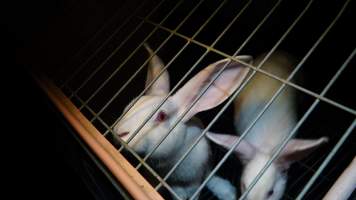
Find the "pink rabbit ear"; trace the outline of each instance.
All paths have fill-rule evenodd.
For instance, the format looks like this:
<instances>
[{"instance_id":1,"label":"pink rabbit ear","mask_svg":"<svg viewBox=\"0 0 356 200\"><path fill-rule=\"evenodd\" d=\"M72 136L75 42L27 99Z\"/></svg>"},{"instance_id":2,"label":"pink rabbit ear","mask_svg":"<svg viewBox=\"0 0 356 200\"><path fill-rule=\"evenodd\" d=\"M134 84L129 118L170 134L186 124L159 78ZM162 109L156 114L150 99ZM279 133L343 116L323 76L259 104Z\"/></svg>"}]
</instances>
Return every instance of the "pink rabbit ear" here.
<instances>
[{"instance_id":1,"label":"pink rabbit ear","mask_svg":"<svg viewBox=\"0 0 356 200\"><path fill-rule=\"evenodd\" d=\"M206 136L210 140L215 143L229 150L230 149L232 148L234 143L239 139L239 136L223 134L219 134L210 132L208 132ZM256 151L255 147L254 147L246 141L242 140L238 146L234 149L235 154L239 157L239 159L245 163L253 158L256 152Z\"/></svg>"},{"instance_id":2,"label":"pink rabbit ear","mask_svg":"<svg viewBox=\"0 0 356 200\"><path fill-rule=\"evenodd\" d=\"M297 139L293 139L290 141L288 143L282 151L280 155L277 160L277 163L282 166L288 168L290 164L296 161L303 159L315 150L321 145L327 142L329 138L325 137L324 137L317 139L313 140Z\"/></svg>"},{"instance_id":3,"label":"pink rabbit ear","mask_svg":"<svg viewBox=\"0 0 356 200\"><path fill-rule=\"evenodd\" d=\"M187 121L188 120L197 113L215 107L221 103L233 93L233 91L238 88L250 69L238 62L234 61L230 59L225 59L214 63L210 65L201 71L189 81L179 90L171 97L172 101L176 104L179 109L179 114L182 113L189 108L190 105L199 95L206 87L217 75L220 70L225 67L221 74L214 81L195 105L186 115L183 121ZM238 56L237 59L246 63L252 62L252 56Z\"/></svg>"},{"instance_id":4,"label":"pink rabbit ear","mask_svg":"<svg viewBox=\"0 0 356 200\"><path fill-rule=\"evenodd\" d=\"M160 73L163 69L164 68L164 64L160 58L156 55L154 55L154 53L150 47L145 43L144 45L146 49L151 57L150 62L149 60L148 71L146 81L146 88L158 75L159 77L150 87L147 91L146 94L151 95L163 95L168 94L170 89L169 76L168 72L165 70L161 75Z\"/></svg>"}]
</instances>

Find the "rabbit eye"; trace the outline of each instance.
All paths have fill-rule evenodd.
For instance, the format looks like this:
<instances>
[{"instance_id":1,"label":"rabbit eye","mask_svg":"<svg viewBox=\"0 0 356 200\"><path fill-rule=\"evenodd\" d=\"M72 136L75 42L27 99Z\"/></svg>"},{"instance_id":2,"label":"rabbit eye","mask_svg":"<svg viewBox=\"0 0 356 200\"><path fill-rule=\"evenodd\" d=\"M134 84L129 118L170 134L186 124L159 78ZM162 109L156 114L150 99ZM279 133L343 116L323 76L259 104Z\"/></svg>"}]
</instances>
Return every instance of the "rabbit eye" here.
<instances>
[{"instance_id":1,"label":"rabbit eye","mask_svg":"<svg viewBox=\"0 0 356 200\"><path fill-rule=\"evenodd\" d=\"M157 114L156 121L158 122L162 122L166 120L168 116L165 112L161 111Z\"/></svg>"},{"instance_id":2,"label":"rabbit eye","mask_svg":"<svg viewBox=\"0 0 356 200\"><path fill-rule=\"evenodd\" d=\"M118 134L119 137L123 137L129 134L129 132L123 132Z\"/></svg>"},{"instance_id":3,"label":"rabbit eye","mask_svg":"<svg viewBox=\"0 0 356 200\"><path fill-rule=\"evenodd\" d=\"M271 190L269 190L267 194L268 197L272 196L274 192L273 189Z\"/></svg>"}]
</instances>

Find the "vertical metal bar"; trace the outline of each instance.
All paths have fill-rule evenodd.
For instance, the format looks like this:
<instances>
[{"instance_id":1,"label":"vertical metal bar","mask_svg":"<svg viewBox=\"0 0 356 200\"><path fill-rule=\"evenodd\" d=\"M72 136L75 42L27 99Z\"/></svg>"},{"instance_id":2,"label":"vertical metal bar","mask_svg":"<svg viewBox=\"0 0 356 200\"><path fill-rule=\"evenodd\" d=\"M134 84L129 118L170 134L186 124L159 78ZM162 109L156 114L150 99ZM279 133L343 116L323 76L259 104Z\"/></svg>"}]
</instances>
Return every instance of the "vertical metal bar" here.
<instances>
[{"instance_id":1,"label":"vertical metal bar","mask_svg":"<svg viewBox=\"0 0 356 200\"><path fill-rule=\"evenodd\" d=\"M104 46L108 44L108 43L121 29L122 28L130 21L143 6L146 2L148 0L144 0L141 4L141 5L137 7L133 13L117 28L114 31L95 51L81 64L79 66L63 83L64 84L61 84L60 88L63 89L63 87L71 81L74 77L78 75L78 74L88 63L91 60L99 53ZM118 12L98 31L97 32L79 51L77 54L77 55L89 45L106 27L109 24L115 19L117 14L121 14L122 13Z\"/></svg>"}]
</instances>

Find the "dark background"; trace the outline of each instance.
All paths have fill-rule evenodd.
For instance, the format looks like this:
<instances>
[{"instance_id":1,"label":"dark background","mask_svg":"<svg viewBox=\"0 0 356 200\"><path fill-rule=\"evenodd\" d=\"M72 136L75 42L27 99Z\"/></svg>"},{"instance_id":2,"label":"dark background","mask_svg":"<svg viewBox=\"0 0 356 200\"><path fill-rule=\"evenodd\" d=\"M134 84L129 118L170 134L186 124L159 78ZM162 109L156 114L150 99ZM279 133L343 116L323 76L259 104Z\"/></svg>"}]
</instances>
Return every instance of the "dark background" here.
<instances>
[{"instance_id":1,"label":"dark background","mask_svg":"<svg viewBox=\"0 0 356 200\"><path fill-rule=\"evenodd\" d=\"M2 46L2 73L3 94L2 99L4 103L3 112L8 117L4 121L7 139L3 139L4 155L8 160L6 167L10 172L3 181L8 180L5 187L10 188L4 192L9 194L9 198L19 197L24 198L49 199L95 199L84 183L78 171L70 162L71 156L68 156L69 142L75 143L74 138L66 139L64 144L62 137L71 137L68 131L43 93L34 82L28 72L32 68L40 68L46 71L51 71L57 69L89 39L98 27L102 25L124 1L40 1L35 2L25 1L13 1L5 3L1 6ZM83 150L77 149L71 154L80 154Z\"/></svg>"},{"instance_id":2,"label":"dark background","mask_svg":"<svg viewBox=\"0 0 356 200\"><path fill-rule=\"evenodd\" d=\"M61 145L55 142L59 140L56 133L63 132L63 128L51 105L34 83L28 73L28 69L35 68L45 72L59 82L73 72L110 34L118 24L123 21L138 4L137 1L112 1L78 0L76 1L14 1L12 5L3 6L4 31L3 42L5 48L4 61L9 67L3 67L4 97L13 109L9 115L10 127L15 138L11 146L18 150L22 158L30 160L25 162L20 161L20 169L15 171L31 176L22 185L15 181L14 186L22 188L30 186L29 191L37 196L50 197L43 194L49 192L60 199L74 196L89 198L90 194L62 151ZM342 63L355 47L355 32L352 27L355 16L355 2L351 2L344 14L302 69L303 81L297 83L306 88L319 93ZM289 52L299 61L339 11L344 1L321 1L316 0L310 11L279 49ZM354 117L325 103L321 103L308 121L302 126L299 137L317 137L328 134L332 141L303 164L310 166L317 163L314 158L324 157L330 150ZM306 4L308 1L285 1L273 16L242 51L243 54L257 55L269 50ZM215 47L221 51L232 54L272 6L275 2L253 1L252 8L234 27ZM355 110L355 96L353 91L355 68L355 58L326 96ZM327 177L317 181L325 185L315 189L310 199L318 198L331 185L333 181L355 154L354 150L355 140L351 138L337 155L338 160L334 160L323 176ZM230 1L223 14L209 24L196 39L209 45L231 19L231 14L234 8L241 8L246 1ZM77 81L73 81L70 85L74 88L78 87L78 83L92 71L137 24L136 20L114 39L99 56L89 63ZM177 31L190 37L217 6L218 2L207 0L202 9ZM138 90L125 91L128 98L121 98L101 116L110 123L117 117L124 105L143 88L144 71L133 84ZM177 66L190 66L203 51L200 47L190 44L187 50L169 71L177 75L171 82L175 83L186 70ZM147 25L142 28L140 35L133 39L112 59L112 63L121 61L140 43L143 35L152 30L152 26ZM158 53L167 63L184 43L184 40L174 37ZM191 1L191 3L184 3L180 10L163 25L173 29L197 1ZM114 22L108 25L103 33L91 43L86 50L77 55L77 53L114 14L118 14ZM149 19L158 23L173 6L175 1L168 1L161 10ZM298 113L302 115L314 99L306 95L300 95ZM160 43L169 33L159 31L148 41L152 48L157 48ZM231 126L225 124L231 114L228 110L226 117L218 121L213 129L225 128L229 131L233 131ZM98 87L98 81L94 80L79 92L83 98L88 97L92 88ZM146 55L141 47L135 61L129 62L132 66L138 66L145 60ZM116 66L109 63L96 79L103 80ZM103 94L90 105L97 111L107 99ZM199 69L211 62L222 57L212 53L202 63ZM201 116L206 124L218 110ZM300 166L295 168L295 177L306 169ZM137 68L130 68L133 70L124 71L122 77L126 77ZM126 80L119 77L113 83L120 85ZM215 149L217 157L225 152L221 149ZM303 185L293 188L291 193L296 193ZM140 15L144 16L150 10L148 6ZM160 1L150 1L153 6ZM231 171L231 166L224 166ZM24 146L18 144L24 142Z\"/></svg>"}]
</instances>

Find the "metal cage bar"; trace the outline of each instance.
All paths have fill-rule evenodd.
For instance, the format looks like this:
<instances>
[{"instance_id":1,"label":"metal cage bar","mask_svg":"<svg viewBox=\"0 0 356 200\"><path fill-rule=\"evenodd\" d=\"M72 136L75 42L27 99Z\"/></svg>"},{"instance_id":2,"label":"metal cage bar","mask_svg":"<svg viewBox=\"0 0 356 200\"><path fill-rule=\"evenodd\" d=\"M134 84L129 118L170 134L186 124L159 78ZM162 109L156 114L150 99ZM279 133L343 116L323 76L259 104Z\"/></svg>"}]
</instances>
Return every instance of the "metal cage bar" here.
<instances>
[{"instance_id":1,"label":"metal cage bar","mask_svg":"<svg viewBox=\"0 0 356 200\"><path fill-rule=\"evenodd\" d=\"M262 66L308 10L314 0L309 1L306 6L280 38L257 67L240 61L235 58L278 6L282 0L278 1L237 50L231 55L216 49L214 46L250 4L252 0L248 1L229 24L223 30L210 46L194 39L219 11L227 0L223 1L191 37L178 33L179 29L205 0L201 0L184 18L174 30L167 28L162 25L168 18L181 4L183 0L179 1L169 13L158 23L151 21L148 17L156 12L164 0L162 0L146 17L135 16L145 3L141 4L130 17L113 32L107 40L94 51L62 85L62 89L68 87L71 93L69 98L77 98L81 104L78 109L48 80L40 76L35 78L59 109L74 126L84 140L92 147L105 163L114 173L115 177L120 181L124 181L124 187L133 188L130 194L139 199L159 199L163 198L155 192L163 186L178 199L181 199L166 182L169 177L222 114L256 73L261 73L270 78L278 81L282 84L252 122L241 135L239 139L234 141L233 145L213 169L190 199L194 199L200 192L214 174L218 171L249 131L284 89L287 86L292 88L315 99L287 137L283 141L273 153L271 158L259 172L240 199L245 199L259 179L272 163L319 103L324 102L356 117L356 110L324 96L343 71L354 57L356 48L350 55L319 94L297 84L291 82L291 80L337 22L351 1L346 0L339 12L329 25L286 79L279 77L260 68ZM100 116L104 111L119 95L137 75L149 61L166 43L173 35L182 38L187 41L174 57L164 67L160 74L162 74L186 48L191 42L205 49L203 54L179 81L164 99L135 131L129 139L130 142L135 136L167 100L170 95L178 88L209 52L213 52L231 60L221 68L217 74L200 93L196 98L173 124L168 132L152 150L142 158L135 153L124 141L114 136L122 145L117 153L110 145L105 137L109 133L113 133L113 126L125 116L125 112L111 125L107 124ZM228 100L218 113L184 154L167 174L162 179L146 162L159 146L196 103L219 76L230 62L239 62L249 67L252 71L240 87L236 89ZM94 112L88 104L109 81L113 77L114 77L127 62L145 43L158 29L171 33L152 53L139 68L117 92L110 99L98 112ZM154 28L135 49L93 93L85 101L77 94L116 53L144 23L152 24ZM101 51L123 26L134 17L141 19L140 23L100 65L74 90L67 86L96 54ZM351 133L356 125L356 119L351 124L314 174L297 198L302 199ZM143 177L137 175L137 171L143 165L159 182L155 189L145 181ZM125 148L140 161L136 167L131 166L119 153ZM99 121L107 129L102 136L89 122ZM86 107L94 117L88 121L79 111ZM157 76L138 96L142 96L147 90L158 78ZM144 186L143 191L138 191L137 186L143 180ZM131 108L135 102L133 102L127 110ZM134 176L128 178L127 174ZM126 177L130 180L125 182Z\"/></svg>"}]
</instances>

